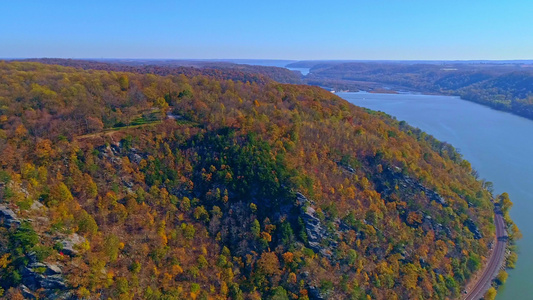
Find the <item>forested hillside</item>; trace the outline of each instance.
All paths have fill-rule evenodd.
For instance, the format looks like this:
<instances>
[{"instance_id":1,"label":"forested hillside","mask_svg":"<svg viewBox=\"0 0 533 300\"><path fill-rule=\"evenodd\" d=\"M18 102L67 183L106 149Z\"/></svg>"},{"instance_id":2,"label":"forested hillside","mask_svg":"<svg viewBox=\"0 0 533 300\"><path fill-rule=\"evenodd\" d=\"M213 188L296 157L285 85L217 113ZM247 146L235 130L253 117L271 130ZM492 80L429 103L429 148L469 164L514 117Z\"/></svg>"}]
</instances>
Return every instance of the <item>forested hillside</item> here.
<instances>
[{"instance_id":1,"label":"forested hillside","mask_svg":"<svg viewBox=\"0 0 533 300\"><path fill-rule=\"evenodd\" d=\"M128 61L114 60L103 62L91 60L81 60L63 59L44 58L40 59L29 59L24 61L29 61L87 69L111 71L161 75L184 75L189 76L204 75L216 79L247 81L264 83L268 80L273 80L282 83L298 84L302 83L301 76L298 72L291 71L285 68L240 64L236 64L225 62L175 60L166 61L148 60L150 61L134 60Z\"/></svg>"},{"instance_id":2,"label":"forested hillside","mask_svg":"<svg viewBox=\"0 0 533 300\"><path fill-rule=\"evenodd\" d=\"M477 102L501 110L508 111L527 118L533 119L533 70L532 65L518 63L514 64L479 63L475 64L447 62L437 63L430 63L368 62L364 63L348 62L343 63L329 62L318 62L314 64L310 62L298 62L290 65L295 67L302 66L312 67L311 72L304 80L308 84L332 87L338 90L381 90L385 87L395 90L406 90L419 92L461 96L463 99Z\"/></svg>"},{"instance_id":3,"label":"forested hillside","mask_svg":"<svg viewBox=\"0 0 533 300\"><path fill-rule=\"evenodd\" d=\"M444 299L458 297L467 279L482 266L494 237L493 206L487 184L476 179L471 168L452 147L383 114L361 109L320 88L283 84L266 79L245 80L207 72L157 75L74 68L30 62L0 62L0 293L7 299L36 296L96 299L406 299Z\"/></svg>"}]
</instances>

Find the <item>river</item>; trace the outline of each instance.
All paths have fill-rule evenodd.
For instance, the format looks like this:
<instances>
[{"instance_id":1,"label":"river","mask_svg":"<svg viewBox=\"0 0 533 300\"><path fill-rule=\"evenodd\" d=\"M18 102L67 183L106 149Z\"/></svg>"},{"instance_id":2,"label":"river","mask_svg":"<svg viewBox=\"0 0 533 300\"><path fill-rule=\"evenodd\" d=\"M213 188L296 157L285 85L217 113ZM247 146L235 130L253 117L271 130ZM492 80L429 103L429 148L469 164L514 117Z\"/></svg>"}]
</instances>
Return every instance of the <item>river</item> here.
<instances>
[{"instance_id":1,"label":"river","mask_svg":"<svg viewBox=\"0 0 533 300\"><path fill-rule=\"evenodd\" d=\"M284 67L292 71L296 71L300 72L304 76L309 74L310 72L310 68L292 68Z\"/></svg>"},{"instance_id":2,"label":"river","mask_svg":"<svg viewBox=\"0 0 533 300\"><path fill-rule=\"evenodd\" d=\"M497 299L533 299L533 285L531 281L533 277L533 157L533 121L508 113L499 111L455 97L412 94L375 94L360 92L358 93L338 93L339 96L356 105L378 111L382 111L421 129L442 141L446 141L456 147L478 172L481 178L494 182L494 193L508 192L514 205L510 213L513 220L523 232L523 239L518 242L518 261L514 270L508 270L509 276L506 284L499 289Z\"/></svg>"}]
</instances>

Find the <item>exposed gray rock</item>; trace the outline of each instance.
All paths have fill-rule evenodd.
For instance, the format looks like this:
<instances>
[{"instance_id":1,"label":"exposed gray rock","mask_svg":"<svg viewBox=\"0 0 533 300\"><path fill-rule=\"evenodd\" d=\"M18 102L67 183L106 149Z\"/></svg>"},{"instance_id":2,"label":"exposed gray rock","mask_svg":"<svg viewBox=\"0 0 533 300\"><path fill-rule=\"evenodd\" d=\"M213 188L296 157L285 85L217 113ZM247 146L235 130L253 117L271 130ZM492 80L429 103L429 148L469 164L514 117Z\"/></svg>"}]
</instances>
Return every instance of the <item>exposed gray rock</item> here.
<instances>
[{"instance_id":1,"label":"exposed gray rock","mask_svg":"<svg viewBox=\"0 0 533 300\"><path fill-rule=\"evenodd\" d=\"M37 258L36 253L35 251L31 251L27 253L27 258L29 258L30 262L30 263L34 263L38 261Z\"/></svg>"},{"instance_id":2,"label":"exposed gray rock","mask_svg":"<svg viewBox=\"0 0 533 300\"><path fill-rule=\"evenodd\" d=\"M436 222L431 216L425 216L423 220L422 227L423 230L427 232L427 231L432 230L435 232L438 237L446 235L446 236L451 237L452 233L451 229L448 227Z\"/></svg>"},{"instance_id":3,"label":"exposed gray rock","mask_svg":"<svg viewBox=\"0 0 533 300\"><path fill-rule=\"evenodd\" d=\"M49 275L51 276L46 276L41 282L41 287L45 289L51 290L60 289L66 289L67 287L64 278L60 275Z\"/></svg>"},{"instance_id":4,"label":"exposed gray rock","mask_svg":"<svg viewBox=\"0 0 533 300\"><path fill-rule=\"evenodd\" d=\"M44 268L45 272L44 270L43 274L48 275L54 275L61 274L62 272L61 268L58 265L54 264L38 262L36 262L29 264L27 267L33 269L33 271L38 268Z\"/></svg>"},{"instance_id":5,"label":"exposed gray rock","mask_svg":"<svg viewBox=\"0 0 533 300\"><path fill-rule=\"evenodd\" d=\"M467 219L464 223L470 231L474 234L474 238L477 239L481 239L482 237L482 235L475 223L470 219Z\"/></svg>"},{"instance_id":6,"label":"exposed gray rock","mask_svg":"<svg viewBox=\"0 0 533 300\"><path fill-rule=\"evenodd\" d=\"M488 249L491 250L494 248L494 241L490 241L488 244Z\"/></svg>"},{"instance_id":7,"label":"exposed gray rock","mask_svg":"<svg viewBox=\"0 0 533 300\"><path fill-rule=\"evenodd\" d=\"M131 162L137 164L139 164L142 160L143 159L140 155L136 153L131 153L131 151L128 155L128 157L130 161Z\"/></svg>"},{"instance_id":8,"label":"exposed gray rock","mask_svg":"<svg viewBox=\"0 0 533 300\"><path fill-rule=\"evenodd\" d=\"M74 248L76 246L84 242L85 242L85 238L75 233L70 235L61 241L62 246L63 244L62 252L67 255L71 256L75 256L78 254L78 250Z\"/></svg>"},{"instance_id":9,"label":"exposed gray rock","mask_svg":"<svg viewBox=\"0 0 533 300\"><path fill-rule=\"evenodd\" d=\"M341 162L337 162L337 164L338 166L352 174L355 174L356 172L354 168L349 165L343 164Z\"/></svg>"},{"instance_id":10,"label":"exposed gray rock","mask_svg":"<svg viewBox=\"0 0 533 300\"><path fill-rule=\"evenodd\" d=\"M39 262L35 261L34 256L30 256L31 263L25 268L22 273L23 293L26 299L37 299L35 295L39 294L40 296L45 295L45 299L67 299L72 298L62 273L61 269L58 265L44 262ZM29 295L33 295L33 298Z\"/></svg>"},{"instance_id":11,"label":"exposed gray rock","mask_svg":"<svg viewBox=\"0 0 533 300\"><path fill-rule=\"evenodd\" d=\"M11 227L13 225L17 226L21 223L19 219L17 217L14 211L9 208L5 205L0 205L0 223L7 227Z\"/></svg>"},{"instance_id":12,"label":"exposed gray rock","mask_svg":"<svg viewBox=\"0 0 533 300\"><path fill-rule=\"evenodd\" d=\"M28 267L33 269L38 268L44 268L47 266L44 263L40 262L33 262L28 265Z\"/></svg>"},{"instance_id":13,"label":"exposed gray rock","mask_svg":"<svg viewBox=\"0 0 533 300\"><path fill-rule=\"evenodd\" d=\"M46 298L46 299L55 300L78 300L79 298L69 290L65 291L66 290L49 290L45 292Z\"/></svg>"},{"instance_id":14,"label":"exposed gray rock","mask_svg":"<svg viewBox=\"0 0 533 300\"><path fill-rule=\"evenodd\" d=\"M308 290L309 292L309 298L313 300L322 300L326 299L321 293L319 289L318 288L313 286L309 286Z\"/></svg>"},{"instance_id":15,"label":"exposed gray rock","mask_svg":"<svg viewBox=\"0 0 533 300\"><path fill-rule=\"evenodd\" d=\"M126 180L122 180L122 182L126 187L130 189L134 186L133 182Z\"/></svg>"},{"instance_id":16,"label":"exposed gray rock","mask_svg":"<svg viewBox=\"0 0 533 300\"><path fill-rule=\"evenodd\" d=\"M301 206L312 203L311 202L311 201L305 197L302 193L298 192L296 192L296 198L298 206Z\"/></svg>"},{"instance_id":17,"label":"exposed gray rock","mask_svg":"<svg viewBox=\"0 0 533 300\"><path fill-rule=\"evenodd\" d=\"M44 289L43 293L46 295L46 299L66 299L70 297L65 280L62 275L62 270L58 265L49 263L38 262L36 253L32 251L27 254L30 263L22 270L22 280L21 291L25 299L37 299L39 289ZM20 225L21 221L17 217L14 211L10 209L5 205L0 205L0 223L7 227ZM67 248L66 253L70 250L75 251L72 246L84 242L84 238L76 234L68 237L63 244ZM36 201L33 203L40 203Z\"/></svg>"},{"instance_id":18,"label":"exposed gray rock","mask_svg":"<svg viewBox=\"0 0 533 300\"><path fill-rule=\"evenodd\" d=\"M118 144L111 144L110 146L110 150L111 150L113 155L119 155L121 151L120 144L121 143L116 143Z\"/></svg>"},{"instance_id":19,"label":"exposed gray rock","mask_svg":"<svg viewBox=\"0 0 533 300\"><path fill-rule=\"evenodd\" d=\"M445 199L437 193L436 192L425 187L419 184L420 188L423 190L426 195L430 200L431 201L435 201L440 204L444 206L448 205L447 204Z\"/></svg>"},{"instance_id":20,"label":"exposed gray rock","mask_svg":"<svg viewBox=\"0 0 533 300\"><path fill-rule=\"evenodd\" d=\"M336 218L335 221L336 225L337 224L339 232L336 234L340 236L340 232L345 232L351 229L352 228L341 220L342 219Z\"/></svg>"},{"instance_id":21,"label":"exposed gray rock","mask_svg":"<svg viewBox=\"0 0 533 300\"><path fill-rule=\"evenodd\" d=\"M116 165L121 165L122 163L121 159L117 157L114 156L110 158L111 162Z\"/></svg>"},{"instance_id":22,"label":"exposed gray rock","mask_svg":"<svg viewBox=\"0 0 533 300\"><path fill-rule=\"evenodd\" d=\"M316 252L320 253L326 257L330 258L332 253L331 247L335 247L337 243L329 237L326 228L322 224L319 218L315 215L316 211L310 206L311 201L307 199L304 195L298 192L296 195L297 199L296 199L301 211L301 217L304 223L305 229L307 235L309 248ZM330 245L325 247L324 244Z\"/></svg>"},{"instance_id":23,"label":"exposed gray rock","mask_svg":"<svg viewBox=\"0 0 533 300\"><path fill-rule=\"evenodd\" d=\"M389 167L385 167L380 178L375 178L374 182L376 185L376 189L383 197L387 197L394 192L394 186L396 185L404 194L409 195L413 195L417 193L423 192L430 201L435 201L441 205L446 206L447 204L446 200L440 195L436 192L422 185L419 181L414 179L398 170L395 166L396 171Z\"/></svg>"},{"instance_id":24,"label":"exposed gray rock","mask_svg":"<svg viewBox=\"0 0 533 300\"><path fill-rule=\"evenodd\" d=\"M21 291L24 298L25 299L37 299L36 297L30 290L27 286L23 285L21 285Z\"/></svg>"},{"instance_id":25,"label":"exposed gray rock","mask_svg":"<svg viewBox=\"0 0 533 300\"><path fill-rule=\"evenodd\" d=\"M62 274L62 271L60 267L56 264L47 264L47 273L52 275L57 274Z\"/></svg>"},{"instance_id":26,"label":"exposed gray rock","mask_svg":"<svg viewBox=\"0 0 533 300\"><path fill-rule=\"evenodd\" d=\"M27 267L23 269L22 274L22 283L30 289L34 291L40 288L40 283L44 278L44 276L35 272L33 269Z\"/></svg>"},{"instance_id":27,"label":"exposed gray rock","mask_svg":"<svg viewBox=\"0 0 533 300\"><path fill-rule=\"evenodd\" d=\"M320 244L322 240L326 237L326 230L321 226L321 222L315 215L315 210L310 206L306 208L306 209L302 216L304 222L310 248L318 252L321 250Z\"/></svg>"},{"instance_id":28,"label":"exposed gray rock","mask_svg":"<svg viewBox=\"0 0 533 300\"><path fill-rule=\"evenodd\" d=\"M31 209L34 210L40 210L44 205L38 201L33 201L32 206L31 204Z\"/></svg>"},{"instance_id":29,"label":"exposed gray rock","mask_svg":"<svg viewBox=\"0 0 533 300\"><path fill-rule=\"evenodd\" d=\"M167 113L167 117L168 119L179 120L184 119L184 117L178 114L175 114L171 112L169 112Z\"/></svg>"}]
</instances>

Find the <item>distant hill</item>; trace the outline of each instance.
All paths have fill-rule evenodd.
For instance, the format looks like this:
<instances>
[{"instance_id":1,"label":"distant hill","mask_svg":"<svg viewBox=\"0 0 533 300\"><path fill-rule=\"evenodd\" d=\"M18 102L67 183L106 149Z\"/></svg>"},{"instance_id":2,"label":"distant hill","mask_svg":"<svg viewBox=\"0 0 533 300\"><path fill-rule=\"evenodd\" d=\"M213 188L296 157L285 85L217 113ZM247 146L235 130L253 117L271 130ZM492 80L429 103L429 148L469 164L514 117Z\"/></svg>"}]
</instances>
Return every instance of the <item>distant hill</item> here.
<instances>
[{"instance_id":1,"label":"distant hill","mask_svg":"<svg viewBox=\"0 0 533 300\"><path fill-rule=\"evenodd\" d=\"M39 59L28 59L22 61L30 61L88 69L112 71L134 72L146 74L167 75L178 75L182 74L187 76L204 75L216 79L230 79L242 81L259 82L266 82L266 78L283 83L298 84L302 83L301 74L284 68L269 66L264 66L240 64L225 62L202 61L186 60L80 60L64 59L43 58Z\"/></svg>"},{"instance_id":2,"label":"distant hill","mask_svg":"<svg viewBox=\"0 0 533 300\"><path fill-rule=\"evenodd\" d=\"M533 69L529 61L513 61L501 63L489 62L476 63L466 62L415 63L401 62L326 62L301 62L290 65L311 67L311 73L304 78L307 84L331 87L337 90L369 90L380 89L384 87L395 90L402 90L460 96L464 99L480 103L498 109L511 112L528 118L533 119Z\"/></svg>"}]
</instances>

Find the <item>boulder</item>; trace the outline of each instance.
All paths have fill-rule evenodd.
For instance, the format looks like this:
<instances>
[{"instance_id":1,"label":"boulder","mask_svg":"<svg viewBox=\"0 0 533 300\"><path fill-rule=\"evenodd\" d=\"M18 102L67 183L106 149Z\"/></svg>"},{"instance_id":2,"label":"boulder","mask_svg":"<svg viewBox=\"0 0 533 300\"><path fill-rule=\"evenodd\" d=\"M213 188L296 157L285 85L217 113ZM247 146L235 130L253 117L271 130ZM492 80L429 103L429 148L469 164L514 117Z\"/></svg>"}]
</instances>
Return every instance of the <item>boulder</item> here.
<instances>
[{"instance_id":1,"label":"boulder","mask_svg":"<svg viewBox=\"0 0 533 300\"><path fill-rule=\"evenodd\" d=\"M13 225L17 226L21 223L19 219L17 217L14 211L9 208L5 205L0 205L0 223L7 227L11 227Z\"/></svg>"},{"instance_id":2,"label":"boulder","mask_svg":"<svg viewBox=\"0 0 533 300\"><path fill-rule=\"evenodd\" d=\"M128 157L130 161L131 162L135 164L139 164L142 160L143 159L139 154L130 152L128 155Z\"/></svg>"},{"instance_id":3,"label":"boulder","mask_svg":"<svg viewBox=\"0 0 533 300\"><path fill-rule=\"evenodd\" d=\"M33 201L32 206L31 204L31 209L34 210L40 210L44 205L38 201Z\"/></svg>"},{"instance_id":4,"label":"boulder","mask_svg":"<svg viewBox=\"0 0 533 300\"><path fill-rule=\"evenodd\" d=\"M63 254L71 256L75 256L78 254L78 250L74 247L86 241L85 238L75 233L70 235L61 241L61 243L63 246L62 250Z\"/></svg>"},{"instance_id":5,"label":"boulder","mask_svg":"<svg viewBox=\"0 0 533 300\"><path fill-rule=\"evenodd\" d=\"M61 268L56 264L47 264L47 272L51 275L57 274L61 274L62 272Z\"/></svg>"}]
</instances>

